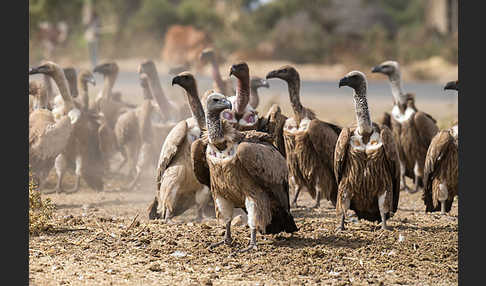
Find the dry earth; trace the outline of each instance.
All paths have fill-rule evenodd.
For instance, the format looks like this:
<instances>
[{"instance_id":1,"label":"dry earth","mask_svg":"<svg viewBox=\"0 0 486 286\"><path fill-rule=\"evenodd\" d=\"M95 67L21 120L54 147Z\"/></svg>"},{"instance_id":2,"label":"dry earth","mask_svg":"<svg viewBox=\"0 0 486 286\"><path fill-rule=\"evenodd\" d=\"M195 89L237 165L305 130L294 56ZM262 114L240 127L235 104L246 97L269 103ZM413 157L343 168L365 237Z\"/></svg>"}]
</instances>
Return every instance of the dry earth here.
<instances>
[{"instance_id":1,"label":"dry earth","mask_svg":"<svg viewBox=\"0 0 486 286\"><path fill-rule=\"evenodd\" d=\"M347 220L347 231L335 232L338 222L334 209L324 200L319 209L311 209L312 201L306 193L299 198L299 207L291 209L300 231L293 234L257 235L258 250L233 256L232 251L246 246L249 241L249 229L245 226L237 225L232 227L234 240L232 247L222 246L211 251L207 248L210 244L221 240L224 233L223 226L214 218L205 218L202 223L195 222L195 212L191 209L171 223L159 221L148 221L146 209L153 196L153 187L150 176L146 176L145 183L136 190L129 192L119 190L127 181L124 177L111 178L105 192L97 193L83 186L77 194L46 194L56 205L51 230L40 235L30 237L29 250L29 279L31 285L261 285L452 285L458 284L458 217L457 198L449 215L426 214L420 193L413 194L401 193L398 213L388 221L392 231L383 231L378 224L372 223L349 216ZM67 188L73 185L73 178L68 176L66 182ZM47 188L53 187L55 176L51 175Z\"/></svg>"}]
</instances>

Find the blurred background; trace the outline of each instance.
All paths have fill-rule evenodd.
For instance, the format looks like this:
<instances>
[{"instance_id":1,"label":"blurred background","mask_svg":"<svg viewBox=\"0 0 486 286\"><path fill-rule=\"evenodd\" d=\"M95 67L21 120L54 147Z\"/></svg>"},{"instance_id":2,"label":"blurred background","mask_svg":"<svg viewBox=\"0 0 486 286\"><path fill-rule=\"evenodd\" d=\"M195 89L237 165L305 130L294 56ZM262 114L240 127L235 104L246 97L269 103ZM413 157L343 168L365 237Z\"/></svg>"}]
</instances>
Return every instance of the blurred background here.
<instances>
[{"instance_id":1,"label":"blurred background","mask_svg":"<svg viewBox=\"0 0 486 286\"><path fill-rule=\"evenodd\" d=\"M366 73L370 82L370 93L389 97L383 108L390 107L391 98L385 77L370 72L372 67L386 60L397 60L401 65L405 91L416 92L419 104L426 103L421 97L440 99L450 105L448 116L457 115L456 95L445 96L442 87L445 82L458 79L458 0L195 0L29 0L30 29L29 40L29 61L32 66L46 57L63 65L89 67L106 60L116 60L121 70L117 84L121 89L138 91L136 69L141 60L149 58L154 60L164 83L171 81L169 71L173 68L189 69L198 75L198 83L204 88L211 86L210 66L198 67L197 58L205 47L212 47L217 51L221 73L226 76L230 65L238 60L247 60L252 75L263 76L270 70L285 64L293 64L301 74L303 96L323 94L336 97L350 91L337 88L337 80L351 70L360 70ZM284 82L272 81L270 90L286 99L287 93ZM163 88L171 89L167 84Z\"/></svg>"}]
</instances>

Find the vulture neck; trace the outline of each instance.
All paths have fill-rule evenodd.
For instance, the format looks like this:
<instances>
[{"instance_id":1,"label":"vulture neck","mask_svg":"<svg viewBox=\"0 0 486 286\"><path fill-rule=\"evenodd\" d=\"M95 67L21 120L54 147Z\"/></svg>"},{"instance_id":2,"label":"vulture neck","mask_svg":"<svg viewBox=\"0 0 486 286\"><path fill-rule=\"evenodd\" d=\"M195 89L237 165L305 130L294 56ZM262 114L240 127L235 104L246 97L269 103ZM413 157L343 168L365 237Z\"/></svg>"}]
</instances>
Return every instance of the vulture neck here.
<instances>
[{"instance_id":1,"label":"vulture neck","mask_svg":"<svg viewBox=\"0 0 486 286\"><path fill-rule=\"evenodd\" d=\"M255 86L251 86L249 102L248 104L254 109L256 109L259 103L258 89L259 88Z\"/></svg>"},{"instance_id":2,"label":"vulture neck","mask_svg":"<svg viewBox=\"0 0 486 286\"><path fill-rule=\"evenodd\" d=\"M35 96L36 98L37 104L36 109L40 108L43 109L48 109L49 107L49 100L47 95L47 91L45 87L42 87L38 89Z\"/></svg>"},{"instance_id":3,"label":"vulture neck","mask_svg":"<svg viewBox=\"0 0 486 286\"><path fill-rule=\"evenodd\" d=\"M207 124L209 142L214 145L219 145L223 143L224 143L224 134L222 121L220 119L220 112L208 112L206 120L206 126Z\"/></svg>"},{"instance_id":4,"label":"vulture neck","mask_svg":"<svg viewBox=\"0 0 486 286\"><path fill-rule=\"evenodd\" d=\"M157 103L162 114L161 114L163 118L166 118L168 113L170 114L172 106L165 95L162 89L159 77L158 78L158 73L155 67L153 67L153 70L149 71L147 74L149 78L149 85L151 89L153 97L154 97Z\"/></svg>"},{"instance_id":5,"label":"vulture neck","mask_svg":"<svg viewBox=\"0 0 486 286\"><path fill-rule=\"evenodd\" d=\"M215 58L212 58L211 60L212 72L212 77L221 93L224 93L225 91L225 84L221 76L218 65Z\"/></svg>"},{"instance_id":6,"label":"vulture neck","mask_svg":"<svg viewBox=\"0 0 486 286\"><path fill-rule=\"evenodd\" d=\"M404 108L407 103L407 97L405 93L403 91L400 72L397 72L393 74L389 76L389 78L391 89L392 94L394 98L395 104L399 106L402 113L406 110L401 110L404 109Z\"/></svg>"},{"instance_id":7,"label":"vulture neck","mask_svg":"<svg viewBox=\"0 0 486 286\"><path fill-rule=\"evenodd\" d=\"M287 81L288 85L289 95L292 108L294 113L295 119L299 125L300 121L305 117L304 110L304 109L300 101L300 79L298 76L297 79L295 79Z\"/></svg>"},{"instance_id":8,"label":"vulture neck","mask_svg":"<svg viewBox=\"0 0 486 286\"><path fill-rule=\"evenodd\" d=\"M192 116L197 121L199 129L201 130L206 129L206 123L205 114L199 96L196 83L192 84L186 88L186 95L189 103Z\"/></svg>"},{"instance_id":9,"label":"vulture neck","mask_svg":"<svg viewBox=\"0 0 486 286\"><path fill-rule=\"evenodd\" d=\"M366 83L363 83L361 86L354 90L353 95L358 126L358 133L362 136L367 136L371 135L372 131L372 124L367 102L366 91L367 93Z\"/></svg>"},{"instance_id":10,"label":"vulture neck","mask_svg":"<svg viewBox=\"0 0 486 286\"><path fill-rule=\"evenodd\" d=\"M249 87L249 75L245 75L241 78L238 78L238 83L237 87L235 105L234 109L236 114L241 115L243 115L246 107L248 105L249 99L250 90Z\"/></svg>"},{"instance_id":11,"label":"vulture neck","mask_svg":"<svg viewBox=\"0 0 486 286\"><path fill-rule=\"evenodd\" d=\"M45 87L47 100L48 102L54 99L54 93L51 80L49 75L43 74L43 78ZM47 105L46 106L47 108Z\"/></svg>"},{"instance_id":12,"label":"vulture neck","mask_svg":"<svg viewBox=\"0 0 486 286\"><path fill-rule=\"evenodd\" d=\"M51 75L57 86L58 88L61 96L64 102L64 114L67 114L74 107L70 91L68 85L68 83L63 71L61 70L57 70Z\"/></svg>"},{"instance_id":13,"label":"vulture neck","mask_svg":"<svg viewBox=\"0 0 486 286\"><path fill-rule=\"evenodd\" d=\"M78 79L78 84L80 88L79 95L82 104L82 108L86 111L89 107L88 85L88 82L80 77Z\"/></svg>"},{"instance_id":14,"label":"vulture neck","mask_svg":"<svg viewBox=\"0 0 486 286\"><path fill-rule=\"evenodd\" d=\"M117 77L117 73L113 73L106 75L104 78L104 83L102 95L103 98L108 98L111 94L111 92Z\"/></svg>"}]
</instances>

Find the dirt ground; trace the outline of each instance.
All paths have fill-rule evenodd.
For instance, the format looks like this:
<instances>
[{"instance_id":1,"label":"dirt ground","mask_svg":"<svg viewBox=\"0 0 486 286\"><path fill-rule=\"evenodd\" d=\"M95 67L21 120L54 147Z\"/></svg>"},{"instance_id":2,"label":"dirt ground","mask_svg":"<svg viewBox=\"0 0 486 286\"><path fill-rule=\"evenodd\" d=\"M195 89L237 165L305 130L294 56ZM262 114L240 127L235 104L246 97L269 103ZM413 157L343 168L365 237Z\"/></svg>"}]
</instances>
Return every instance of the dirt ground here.
<instances>
[{"instance_id":1,"label":"dirt ground","mask_svg":"<svg viewBox=\"0 0 486 286\"><path fill-rule=\"evenodd\" d=\"M399 211L389 221L390 231L383 231L377 223L371 223L348 215L347 230L340 232L335 231L339 221L330 203L323 201L318 209L308 208L314 203L306 193L299 197L299 207L291 209L300 231L290 235L285 233L277 235L257 236L258 249L252 252L232 255L233 250L245 247L249 241L249 228L239 224L232 227L233 245L209 250L209 245L222 239L225 229L215 218L206 218L200 223L196 222L193 208L170 223L159 221L148 221L146 209L154 194L151 176L147 174L143 184L136 190L128 192L119 190L129 180L122 176L114 177L109 180L104 192L98 193L83 186L79 192L72 194L45 194L56 206L52 221L53 229L38 236L30 236L29 255L29 279L31 285L272 285L450 285L458 284L458 217L457 198L450 213L443 216L436 214L426 214L420 193L410 194L402 192L400 196ZM51 173L45 192L54 185L55 175ZM73 186L73 179L69 174L66 179L66 188Z\"/></svg>"}]
</instances>

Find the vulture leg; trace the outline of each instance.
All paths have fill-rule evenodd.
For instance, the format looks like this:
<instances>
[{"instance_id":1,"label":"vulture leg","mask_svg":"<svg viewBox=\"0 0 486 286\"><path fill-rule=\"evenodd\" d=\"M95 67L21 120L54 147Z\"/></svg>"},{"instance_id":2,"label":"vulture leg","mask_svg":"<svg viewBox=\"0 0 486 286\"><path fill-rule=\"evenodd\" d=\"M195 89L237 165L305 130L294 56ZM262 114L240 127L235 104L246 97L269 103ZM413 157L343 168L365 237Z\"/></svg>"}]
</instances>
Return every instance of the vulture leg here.
<instances>
[{"instance_id":1,"label":"vulture leg","mask_svg":"<svg viewBox=\"0 0 486 286\"><path fill-rule=\"evenodd\" d=\"M401 177L400 184L400 190L405 191L406 191L410 192L410 188L408 187L406 183L405 178L406 169L404 163L400 161L400 179Z\"/></svg>"},{"instance_id":2,"label":"vulture leg","mask_svg":"<svg viewBox=\"0 0 486 286\"><path fill-rule=\"evenodd\" d=\"M135 168L135 175L128 187L128 190L132 190L135 187L139 180L141 176L142 170L149 164L150 148L151 148L149 144L143 144L139 153L138 152L138 156Z\"/></svg>"},{"instance_id":3,"label":"vulture leg","mask_svg":"<svg viewBox=\"0 0 486 286\"><path fill-rule=\"evenodd\" d=\"M419 190L423 185L422 173L419 166L418 162L416 162L414 168L414 172L415 176L414 181L415 187L415 191L410 190L409 192L411 193L415 193L419 191Z\"/></svg>"},{"instance_id":4,"label":"vulture leg","mask_svg":"<svg viewBox=\"0 0 486 286\"><path fill-rule=\"evenodd\" d=\"M301 186L294 183L294 189L295 191L294 198L293 198L291 206L295 208L297 208L298 207L297 202L298 197L302 188Z\"/></svg>"},{"instance_id":5,"label":"vulture leg","mask_svg":"<svg viewBox=\"0 0 486 286\"><path fill-rule=\"evenodd\" d=\"M386 199L385 200L387 192L386 190L382 195L378 197L378 204L382 222L382 230L390 230L390 229L386 224L386 214L389 210L386 204L385 205Z\"/></svg>"},{"instance_id":6,"label":"vulture leg","mask_svg":"<svg viewBox=\"0 0 486 286\"><path fill-rule=\"evenodd\" d=\"M340 226L336 230L341 231L345 230L345 219L346 213L350 206L351 201L348 194L345 190L340 190L342 191L338 191L338 195L336 207L337 213L338 215L341 214L341 219Z\"/></svg>"},{"instance_id":7,"label":"vulture leg","mask_svg":"<svg viewBox=\"0 0 486 286\"><path fill-rule=\"evenodd\" d=\"M123 166L127 163L128 159L127 155L126 154L126 150L125 152L124 148L121 148L120 152L123 158L123 160L120 164L117 169L117 172L120 173L122 168L123 168Z\"/></svg>"},{"instance_id":8,"label":"vulture leg","mask_svg":"<svg viewBox=\"0 0 486 286\"><path fill-rule=\"evenodd\" d=\"M253 250L257 250L256 241L256 230L255 228L251 228L251 233L249 246L245 248L237 251L239 253L247 252Z\"/></svg>"},{"instance_id":9,"label":"vulture leg","mask_svg":"<svg viewBox=\"0 0 486 286\"><path fill-rule=\"evenodd\" d=\"M231 221L230 221L226 223L226 228L224 240L213 244L211 244L209 248L214 248L223 244L230 246L232 242L231 232L230 227L231 229Z\"/></svg>"},{"instance_id":10,"label":"vulture leg","mask_svg":"<svg viewBox=\"0 0 486 286\"><path fill-rule=\"evenodd\" d=\"M161 219L161 215L158 212L157 214L158 200L156 196L151 204L150 204L148 208L149 212L149 220Z\"/></svg>"},{"instance_id":11,"label":"vulture leg","mask_svg":"<svg viewBox=\"0 0 486 286\"><path fill-rule=\"evenodd\" d=\"M197 207L197 216L196 221L200 222L203 219L203 215L205 207L206 207L210 200L210 194L209 190L205 185L204 187L196 192L196 196L195 196Z\"/></svg>"},{"instance_id":12,"label":"vulture leg","mask_svg":"<svg viewBox=\"0 0 486 286\"><path fill-rule=\"evenodd\" d=\"M345 226L345 212L342 212L341 220L340 225L337 229L337 230L342 231L346 229Z\"/></svg>"},{"instance_id":13,"label":"vulture leg","mask_svg":"<svg viewBox=\"0 0 486 286\"><path fill-rule=\"evenodd\" d=\"M56 193L57 194L64 191L62 187L62 183L65 172L66 172L67 164L65 156L62 154L60 154L56 157L55 162L55 168L58 179L57 182L55 189L54 189Z\"/></svg>"},{"instance_id":14,"label":"vulture leg","mask_svg":"<svg viewBox=\"0 0 486 286\"><path fill-rule=\"evenodd\" d=\"M446 201L448 197L448 191L447 187L444 183L440 183L439 186L438 199L441 205L441 213L442 215L445 214L446 210Z\"/></svg>"},{"instance_id":15,"label":"vulture leg","mask_svg":"<svg viewBox=\"0 0 486 286\"><path fill-rule=\"evenodd\" d=\"M69 189L69 193L73 193L78 191L79 189L81 177L82 161L82 157L78 156L77 155L75 163L76 167L75 170L75 174L76 178L75 179L75 183L74 187L70 190Z\"/></svg>"},{"instance_id":16,"label":"vulture leg","mask_svg":"<svg viewBox=\"0 0 486 286\"><path fill-rule=\"evenodd\" d=\"M219 211L219 212L224 219L226 223L226 227L225 236L224 240L220 242L212 244L209 248L213 248L219 246L223 244L230 246L232 242L231 231L231 223L233 216L233 214L234 206L232 202L227 200L222 197L215 197L215 202Z\"/></svg>"},{"instance_id":17,"label":"vulture leg","mask_svg":"<svg viewBox=\"0 0 486 286\"><path fill-rule=\"evenodd\" d=\"M318 177L317 182L315 187L316 191L316 201L313 207L311 208L318 208L320 207L320 203L322 195L322 189L319 184L319 179Z\"/></svg>"}]
</instances>

